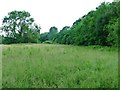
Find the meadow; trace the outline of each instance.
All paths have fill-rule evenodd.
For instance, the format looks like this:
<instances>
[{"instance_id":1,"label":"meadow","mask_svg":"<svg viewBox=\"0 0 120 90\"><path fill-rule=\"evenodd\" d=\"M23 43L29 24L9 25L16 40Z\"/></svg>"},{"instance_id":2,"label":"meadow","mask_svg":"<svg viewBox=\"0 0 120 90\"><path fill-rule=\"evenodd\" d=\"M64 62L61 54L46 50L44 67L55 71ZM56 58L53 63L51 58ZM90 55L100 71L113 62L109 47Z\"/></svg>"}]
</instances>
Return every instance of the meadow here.
<instances>
[{"instance_id":1,"label":"meadow","mask_svg":"<svg viewBox=\"0 0 120 90\"><path fill-rule=\"evenodd\" d=\"M2 87L2 46L0 46L0 90Z\"/></svg>"},{"instance_id":2,"label":"meadow","mask_svg":"<svg viewBox=\"0 0 120 90\"><path fill-rule=\"evenodd\" d=\"M117 88L118 86L118 52L117 48L104 47L98 46L74 46L70 45L44 44L12 44L10 45L2 45L2 87L5 88Z\"/></svg>"}]
</instances>

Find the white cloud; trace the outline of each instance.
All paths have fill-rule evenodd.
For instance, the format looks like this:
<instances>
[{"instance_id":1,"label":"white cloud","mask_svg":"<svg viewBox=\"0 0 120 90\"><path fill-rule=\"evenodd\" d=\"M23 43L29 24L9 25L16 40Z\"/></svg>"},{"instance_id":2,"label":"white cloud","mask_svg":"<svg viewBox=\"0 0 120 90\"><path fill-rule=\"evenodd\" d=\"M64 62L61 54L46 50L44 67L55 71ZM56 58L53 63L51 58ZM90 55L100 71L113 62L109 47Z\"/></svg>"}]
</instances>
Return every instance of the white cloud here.
<instances>
[{"instance_id":1,"label":"white cloud","mask_svg":"<svg viewBox=\"0 0 120 90\"><path fill-rule=\"evenodd\" d=\"M48 29L52 26L56 26L59 30L66 26L66 25L71 26L74 21L86 14L90 11L94 9L98 6L104 1L108 1L111 2L114 0L0 0L0 25L2 21L2 19L5 15L6 16L8 12L10 12L14 10L24 10L30 12L32 16L35 20L38 25L39 23L42 29L41 32L45 32L50 30Z\"/></svg>"}]
</instances>

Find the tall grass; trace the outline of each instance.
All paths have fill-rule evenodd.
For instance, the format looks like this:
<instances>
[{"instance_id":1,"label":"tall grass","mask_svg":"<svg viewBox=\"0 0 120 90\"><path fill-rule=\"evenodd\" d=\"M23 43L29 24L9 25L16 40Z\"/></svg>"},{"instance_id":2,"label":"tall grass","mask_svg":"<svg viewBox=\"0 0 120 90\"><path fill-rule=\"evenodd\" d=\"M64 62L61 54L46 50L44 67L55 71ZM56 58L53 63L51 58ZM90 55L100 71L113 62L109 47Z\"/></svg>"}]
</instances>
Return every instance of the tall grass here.
<instances>
[{"instance_id":1,"label":"tall grass","mask_svg":"<svg viewBox=\"0 0 120 90\"><path fill-rule=\"evenodd\" d=\"M2 89L2 46L0 44L0 89Z\"/></svg>"},{"instance_id":2,"label":"tall grass","mask_svg":"<svg viewBox=\"0 0 120 90\"><path fill-rule=\"evenodd\" d=\"M106 47L99 47L91 46L87 47L83 46L79 47L79 46L56 45L40 44L21 44L17 45L3 45L3 54L2 52L3 58L2 65L3 75L2 79L3 88L13 87L20 88L29 88L27 87L34 88L32 87L39 88L113 88L118 87L118 58L117 49L110 48Z\"/></svg>"}]
</instances>

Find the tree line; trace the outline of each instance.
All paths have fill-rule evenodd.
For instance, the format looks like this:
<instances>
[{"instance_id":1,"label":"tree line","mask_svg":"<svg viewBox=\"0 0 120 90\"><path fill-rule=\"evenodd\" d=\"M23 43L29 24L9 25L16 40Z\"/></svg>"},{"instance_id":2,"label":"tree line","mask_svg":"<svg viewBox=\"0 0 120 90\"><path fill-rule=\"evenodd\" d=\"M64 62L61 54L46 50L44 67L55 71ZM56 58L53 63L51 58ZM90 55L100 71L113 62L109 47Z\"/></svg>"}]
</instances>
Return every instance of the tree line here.
<instances>
[{"instance_id":1,"label":"tree line","mask_svg":"<svg viewBox=\"0 0 120 90\"><path fill-rule=\"evenodd\" d=\"M94 45L111 46L117 46L118 44L120 33L120 23L119 25L120 19L120 2L116 2L108 3L103 2L101 5L96 8L96 10L92 11L94 10L90 11L87 15L85 15L74 22L72 26L67 26L63 27L63 28L58 34L57 32L55 36L52 40L52 41L57 43L62 44L83 45ZM41 34L40 40L44 40L43 41L47 40L51 40L52 39L47 38L47 34L50 33L50 32L46 33Z\"/></svg>"},{"instance_id":2,"label":"tree line","mask_svg":"<svg viewBox=\"0 0 120 90\"><path fill-rule=\"evenodd\" d=\"M53 43L77 45L93 45L112 46L117 46L119 41L120 31L120 23L119 25L120 19L120 2L116 2L108 3L104 2L94 10L91 11L87 14L75 21L72 26L64 26L63 29L58 32L58 31L57 27L54 26L49 29L49 32L47 32L40 34L40 26L34 23L34 19L32 18L31 17L29 13L24 11L14 11L9 13L7 17L6 15L3 20L3 25L1 28L6 34L6 36L2 36L2 43L39 43L37 42L46 43Z\"/></svg>"}]
</instances>

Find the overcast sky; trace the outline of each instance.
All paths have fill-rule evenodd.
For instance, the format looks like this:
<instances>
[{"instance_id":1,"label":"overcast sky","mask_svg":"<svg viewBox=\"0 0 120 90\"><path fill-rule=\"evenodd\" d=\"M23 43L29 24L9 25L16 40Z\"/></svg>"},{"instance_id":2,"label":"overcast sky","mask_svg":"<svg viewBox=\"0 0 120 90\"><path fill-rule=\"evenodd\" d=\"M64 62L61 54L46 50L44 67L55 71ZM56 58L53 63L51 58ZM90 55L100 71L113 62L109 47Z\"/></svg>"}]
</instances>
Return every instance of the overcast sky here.
<instances>
[{"instance_id":1,"label":"overcast sky","mask_svg":"<svg viewBox=\"0 0 120 90\"><path fill-rule=\"evenodd\" d=\"M2 24L2 20L4 16L5 16L10 12L14 10L23 10L28 11L35 20L36 23L41 26L41 33L46 32L48 32L50 27L55 26L60 30L65 26L71 26L75 20L76 21L79 18L86 14L90 11L93 10L103 2L111 2L114 0L0 0L0 27Z\"/></svg>"}]
</instances>

